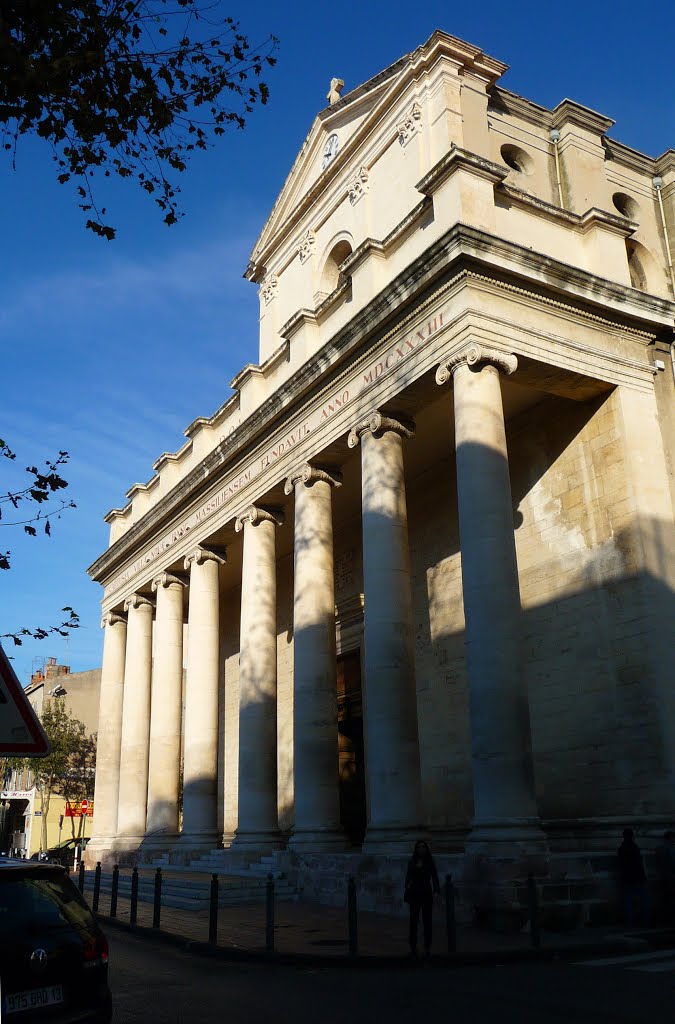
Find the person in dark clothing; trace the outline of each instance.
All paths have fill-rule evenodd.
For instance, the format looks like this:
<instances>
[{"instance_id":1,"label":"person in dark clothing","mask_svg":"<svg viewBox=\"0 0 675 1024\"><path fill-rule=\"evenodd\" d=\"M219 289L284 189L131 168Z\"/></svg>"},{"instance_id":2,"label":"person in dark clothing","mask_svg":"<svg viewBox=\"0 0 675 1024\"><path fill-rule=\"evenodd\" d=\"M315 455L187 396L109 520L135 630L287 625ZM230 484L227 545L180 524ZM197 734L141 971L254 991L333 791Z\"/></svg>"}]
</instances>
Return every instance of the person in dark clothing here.
<instances>
[{"instance_id":1,"label":"person in dark clothing","mask_svg":"<svg viewBox=\"0 0 675 1024\"><path fill-rule=\"evenodd\" d=\"M624 914L625 923L633 926L638 920L642 924L646 924L648 915L647 898L646 875L640 850L634 839L633 829L627 828L623 832L623 840L617 852L619 868L619 878L623 896Z\"/></svg>"},{"instance_id":2,"label":"person in dark clothing","mask_svg":"<svg viewBox=\"0 0 675 1024\"><path fill-rule=\"evenodd\" d=\"M410 916L409 923L409 941L412 956L417 956L417 939L420 910L422 915L425 955L430 956L432 937L432 917L433 895L440 892L438 875L434 861L427 843L420 839L415 845L413 854L408 863L405 881L404 899L409 905Z\"/></svg>"}]
</instances>

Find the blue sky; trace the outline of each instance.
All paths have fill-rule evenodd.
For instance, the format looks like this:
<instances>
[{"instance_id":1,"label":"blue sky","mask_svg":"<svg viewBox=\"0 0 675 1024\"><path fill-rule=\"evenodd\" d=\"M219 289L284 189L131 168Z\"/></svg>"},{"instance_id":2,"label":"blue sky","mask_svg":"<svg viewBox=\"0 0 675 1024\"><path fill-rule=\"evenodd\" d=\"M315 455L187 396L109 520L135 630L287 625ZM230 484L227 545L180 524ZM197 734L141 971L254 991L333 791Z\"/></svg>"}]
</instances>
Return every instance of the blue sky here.
<instances>
[{"instance_id":1,"label":"blue sky","mask_svg":"<svg viewBox=\"0 0 675 1024\"><path fill-rule=\"evenodd\" d=\"M426 40L436 27L462 37L511 66L501 84L548 107L568 96L617 120L612 136L655 157L675 144L672 42L675 10L666 4L645 10L622 2L504 3L486 0L480 4L412 3L259 3L232 3L230 11L253 42L271 31L280 38L279 64L269 72L270 103L254 113L245 131L232 131L216 149L196 159L180 184L186 217L175 228L164 227L150 200L131 183L120 184L104 197L119 234L112 244L87 233L70 187L57 185L48 148L30 139L19 146L16 172L0 153L2 236L0 287L0 433L17 453L17 465L33 464L64 448L70 453L68 496L78 504L55 524L52 537L31 538L0 528L0 549L12 548L13 569L0 575L0 632L57 621L63 604L76 607L83 626L67 640L56 637L8 651L24 684L33 666L51 654L77 671L101 664L100 592L85 570L107 545L106 511L125 504L124 495L133 482L148 480L157 455L181 446L183 428L197 416L211 414L229 394L228 383L245 363L257 361L257 288L242 279L248 256L317 111L323 108L331 76L343 77L347 92ZM0 489L13 485L7 465L1 465Z\"/></svg>"}]
</instances>

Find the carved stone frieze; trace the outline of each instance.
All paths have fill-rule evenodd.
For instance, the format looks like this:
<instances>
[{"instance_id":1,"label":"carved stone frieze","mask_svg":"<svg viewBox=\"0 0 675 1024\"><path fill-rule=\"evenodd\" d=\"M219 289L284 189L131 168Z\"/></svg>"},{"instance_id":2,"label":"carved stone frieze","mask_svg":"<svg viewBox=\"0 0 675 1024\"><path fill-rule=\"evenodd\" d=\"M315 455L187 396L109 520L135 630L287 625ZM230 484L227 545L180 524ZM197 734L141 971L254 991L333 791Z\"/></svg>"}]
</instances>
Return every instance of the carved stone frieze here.
<instances>
[{"instance_id":1,"label":"carved stone frieze","mask_svg":"<svg viewBox=\"0 0 675 1024\"><path fill-rule=\"evenodd\" d=\"M278 281L275 274L271 274L265 278L260 287L259 293L267 306L276 296L278 289Z\"/></svg>"},{"instance_id":2,"label":"carved stone frieze","mask_svg":"<svg viewBox=\"0 0 675 1024\"><path fill-rule=\"evenodd\" d=\"M101 622L101 628L104 628L109 625L122 624L127 625L127 616L121 613L113 611L111 611L104 615Z\"/></svg>"},{"instance_id":3,"label":"carved stone frieze","mask_svg":"<svg viewBox=\"0 0 675 1024\"><path fill-rule=\"evenodd\" d=\"M362 434L369 431L376 436L391 431L396 433L408 439L414 437L415 429L414 422L403 417L391 417L383 415L380 411L374 409L366 418L355 425L350 431L348 437L348 447L353 448L358 445Z\"/></svg>"},{"instance_id":4,"label":"carved stone frieze","mask_svg":"<svg viewBox=\"0 0 675 1024\"><path fill-rule=\"evenodd\" d=\"M125 599L124 604L124 610L127 611L131 608L137 609L143 606L149 606L150 608L154 608L154 600L142 594L134 593Z\"/></svg>"},{"instance_id":5,"label":"carved stone frieze","mask_svg":"<svg viewBox=\"0 0 675 1024\"><path fill-rule=\"evenodd\" d=\"M335 487L341 486L342 480L342 475L338 470L330 468L313 466L308 463L305 463L292 472L286 480L284 486L284 493L290 495L294 490L296 483L301 482L306 486L310 486L318 480L326 482Z\"/></svg>"},{"instance_id":6,"label":"carved stone frieze","mask_svg":"<svg viewBox=\"0 0 675 1024\"><path fill-rule=\"evenodd\" d=\"M436 374L436 382L440 385L447 383L458 368L463 365L478 367L482 365L492 365L506 375L510 375L517 369L518 361L514 354L483 346L476 343L471 343L454 353L438 367Z\"/></svg>"},{"instance_id":7,"label":"carved stone frieze","mask_svg":"<svg viewBox=\"0 0 675 1024\"><path fill-rule=\"evenodd\" d=\"M397 124L397 132L400 145L406 146L411 140L421 129L421 121L422 113L421 108L417 102L413 106L411 112L401 123Z\"/></svg>"},{"instance_id":8,"label":"carved stone frieze","mask_svg":"<svg viewBox=\"0 0 675 1024\"><path fill-rule=\"evenodd\" d=\"M369 173L366 167L362 166L357 174L353 178L349 184L348 189L348 196L351 204L354 205L367 193L368 189Z\"/></svg>"},{"instance_id":9,"label":"carved stone frieze","mask_svg":"<svg viewBox=\"0 0 675 1024\"><path fill-rule=\"evenodd\" d=\"M264 508L253 505L250 505L235 521L235 532L241 532L244 528L245 523L250 522L253 526L264 521L270 521L281 527L284 521L284 515L283 510Z\"/></svg>"},{"instance_id":10,"label":"carved stone frieze","mask_svg":"<svg viewBox=\"0 0 675 1024\"><path fill-rule=\"evenodd\" d=\"M297 250L301 264L304 264L312 256L315 244L315 234L310 230L308 230L299 243Z\"/></svg>"},{"instance_id":11,"label":"carved stone frieze","mask_svg":"<svg viewBox=\"0 0 675 1024\"><path fill-rule=\"evenodd\" d=\"M226 560L226 556L225 551L217 552L206 548L198 547L184 557L184 568L188 571L193 562L199 565L209 560L214 561L220 565L225 564Z\"/></svg>"},{"instance_id":12,"label":"carved stone frieze","mask_svg":"<svg viewBox=\"0 0 675 1024\"><path fill-rule=\"evenodd\" d=\"M188 582L184 576L172 574L168 572L163 571L154 578L151 585L153 591L155 592L161 587L165 588L173 584L177 584L184 587L187 586Z\"/></svg>"}]
</instances>

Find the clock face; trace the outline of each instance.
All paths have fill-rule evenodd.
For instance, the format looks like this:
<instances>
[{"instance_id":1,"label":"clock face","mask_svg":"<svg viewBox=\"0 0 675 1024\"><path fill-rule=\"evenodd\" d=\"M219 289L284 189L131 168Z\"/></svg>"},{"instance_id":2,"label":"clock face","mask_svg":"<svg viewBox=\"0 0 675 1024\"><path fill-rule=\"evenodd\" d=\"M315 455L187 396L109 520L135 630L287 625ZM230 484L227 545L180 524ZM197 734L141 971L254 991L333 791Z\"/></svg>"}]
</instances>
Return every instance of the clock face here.
<instances>
[{"instance_id":1,"label":"clock face","mask_svg":"<svg viewBox=\"0 0 675 1024\"><path fill-rule=\"evenodd\" d=\"M327 168L338 152L339 142L337 134L331 134L326 141L323 151L322 158L322 170Z\"/></svg>"}]
</instances>

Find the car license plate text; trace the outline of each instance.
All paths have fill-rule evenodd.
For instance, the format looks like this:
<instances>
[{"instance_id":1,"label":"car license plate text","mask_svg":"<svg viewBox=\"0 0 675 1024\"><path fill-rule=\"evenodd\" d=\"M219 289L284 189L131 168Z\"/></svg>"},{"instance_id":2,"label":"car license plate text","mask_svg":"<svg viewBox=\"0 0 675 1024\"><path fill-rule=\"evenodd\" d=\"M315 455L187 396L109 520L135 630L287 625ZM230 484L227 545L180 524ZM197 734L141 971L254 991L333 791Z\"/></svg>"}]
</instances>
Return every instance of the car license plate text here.
<instances>
[{"instance_id":1,"label":"car license plate text","mask_svg":"<svg viewBox=\"0 0 675 1024\"><path fill-rule=\"evenodd\" d=\"M8 1014L40 1007L59 1004L63 1002L63 995L62 986L59 984L16 993L6 996L4 1002L4 1012Z\"/></svg>"}]
</instances>

